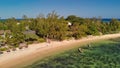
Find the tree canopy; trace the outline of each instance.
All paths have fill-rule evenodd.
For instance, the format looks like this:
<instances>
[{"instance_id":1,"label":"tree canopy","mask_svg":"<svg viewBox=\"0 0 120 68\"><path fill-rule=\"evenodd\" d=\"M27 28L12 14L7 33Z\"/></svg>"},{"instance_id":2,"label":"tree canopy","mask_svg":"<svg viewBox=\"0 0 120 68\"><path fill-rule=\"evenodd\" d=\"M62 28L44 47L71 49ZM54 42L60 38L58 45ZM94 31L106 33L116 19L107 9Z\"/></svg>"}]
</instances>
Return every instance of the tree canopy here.
<instances>
[{"instance_id":1,"label":"tree canopy","mask_svg":"<svg viewBox=\"0 0 120 68\"><path fill-rule=\"evenodd\" d=\"M63 40L67 38L73 38L78 39L85 36L90 35L96 35L112 33L119 32L120 30L120 21L116 19L112 19L109 23L106 23L102 22L100 18L84 18L73 15L71 15L66 18L65 19L62 15L61 17L55 12L51 12L53 13L50 13L46 16L43 15L39 15L35 18L29 18L25 15L23 15L23 19L19 20L18 20L14 18L10 18L5 20L4 22L0 21L0 28L1 32L9 29L10 33L4 33L3 35L6 36L2 38L2 36L1 34L0 39L3 39L6 44L13 45L17 45L24 42L35 41L37 41L40 37L40 39L43 38L43 39L48 38L54 40ZM34 31L33 33L28 34L24 33L27 31L29 33L29 31Z\"/></svg>"}]
</instances>

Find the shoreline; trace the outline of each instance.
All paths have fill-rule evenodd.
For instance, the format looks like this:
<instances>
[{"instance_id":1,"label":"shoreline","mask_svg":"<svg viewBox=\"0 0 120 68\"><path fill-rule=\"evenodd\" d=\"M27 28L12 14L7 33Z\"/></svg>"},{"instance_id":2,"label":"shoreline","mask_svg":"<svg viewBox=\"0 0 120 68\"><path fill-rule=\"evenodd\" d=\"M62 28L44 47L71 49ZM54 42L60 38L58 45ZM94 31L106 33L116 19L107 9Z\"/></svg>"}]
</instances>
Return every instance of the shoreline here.
<instances>
[{"instance_id":1,"label":"shoreline","mask_svg":"<svg viewBox=\"0 0 120 68\"><path fill-rule=\"evenodd\" d=\"M28 48L20 50L19 50L12 52L1 55L0 56L0 68L20 68L16 66L22 65L26 65L28 63L26 62L30 62L28 64L33 62L39 59L36 58L42 59L49 56L53 55L57 53L61 53L60 52L74 48L84 44L90 43L96 41L109 39L114 38L120 37L120 33L116 33L118 34L111 34L99 36L93 36L87 37L77 40L68 40L70 41L65 40L60 42L54 41L53 40L48 47L47 44L49 43L45 43L31 44Z\"/></svg>"}]
</instances>

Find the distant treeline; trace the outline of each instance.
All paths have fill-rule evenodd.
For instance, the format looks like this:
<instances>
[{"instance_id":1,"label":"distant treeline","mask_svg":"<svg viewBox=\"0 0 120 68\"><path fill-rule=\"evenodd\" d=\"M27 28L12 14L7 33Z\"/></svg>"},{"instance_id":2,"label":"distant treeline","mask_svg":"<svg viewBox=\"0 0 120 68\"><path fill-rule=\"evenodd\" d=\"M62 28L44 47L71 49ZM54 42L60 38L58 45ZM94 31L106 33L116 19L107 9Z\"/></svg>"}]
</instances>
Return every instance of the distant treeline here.
<instances>
[{"instance_id":1,"label":"distant treeline","mask_svg":"<svg viewBox=\"0 0 120 68\"><path fill-rule=\"evenodd\" d=\"M0 41L1 43L5 43L6 45L15 46L20 45L18 44L26 42L29 43L35 41L41 42L45 41L46 38L54 40L61 40L59 41L66 39L73 38L78 39L82 37L84 37L90 35L99 35L111 33L115 33L120 31L120 21L116 19L110 19L112 20L108 23L104 23L101 18L84 18L78 17L74 15L71 15L66 18L62 17L59 17L56 12L51 12L53 13L50 13L46 16L42 15L42 14L37 16L36 18L29 18L25 15L24 15L22 20L18 20L14 18L12 18L6 19L3 23L1 20L0 27Z\"/></svg>"},{"instance_id":2,"label":"distant treeline","mask_svg":"<svg viewBox=\"0 0 120 68\"><path fill-rule=\"evenodd\" d=\"M107 21L107 23L111 21L113 19L111 18L101 18L101 21L106 23ZM1 22L4 22L8 19L0 19ZM19 21L24 19L20 18L17 18L18 19L15 19ZM120 22L120 19L116 19L119 20ZM74 14L73 16L75 16Z\"/></svg>"}]
</instances>

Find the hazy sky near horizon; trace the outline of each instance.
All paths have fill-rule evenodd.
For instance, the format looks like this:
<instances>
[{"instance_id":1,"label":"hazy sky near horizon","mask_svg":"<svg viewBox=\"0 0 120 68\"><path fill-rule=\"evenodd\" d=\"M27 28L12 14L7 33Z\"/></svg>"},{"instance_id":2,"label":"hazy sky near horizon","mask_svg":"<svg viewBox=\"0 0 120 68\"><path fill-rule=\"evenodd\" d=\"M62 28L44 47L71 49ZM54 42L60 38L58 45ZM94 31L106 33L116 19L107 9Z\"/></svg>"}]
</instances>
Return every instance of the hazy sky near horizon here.
<instances>
[{"instance_id":1,"label":"hazy sky near horizon","mask_svg":"<svg viewBox=\"0 0 120 68\"><path fill-rule=\"evenodd\" d=\"M100 16L104 18L120 18L120 0L0 0L0 17L3 18L7 18L12 17L21 18L24 14L28 16L29 17L35 17L39 14L42 13L46 15L47 14L53 11L54 10L60 15L65 17L69 15L76 15L82 17L96 17Z\"/></svg>"}]
</instances>

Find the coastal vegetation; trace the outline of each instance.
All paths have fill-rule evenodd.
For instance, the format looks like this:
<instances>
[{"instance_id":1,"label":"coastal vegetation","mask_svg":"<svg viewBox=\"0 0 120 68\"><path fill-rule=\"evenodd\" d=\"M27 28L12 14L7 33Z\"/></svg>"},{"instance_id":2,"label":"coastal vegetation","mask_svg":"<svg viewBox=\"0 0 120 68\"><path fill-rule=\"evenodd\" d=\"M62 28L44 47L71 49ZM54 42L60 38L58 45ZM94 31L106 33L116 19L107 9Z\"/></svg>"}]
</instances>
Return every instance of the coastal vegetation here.
<instances>
[{"instance_id":1,"label":"coastal vegetation","mask_svg":"<svg viewBox=\"0 0 120 68\"><path fill-rule=\"evenodd\" d=\"M27 66L24 68L119 68L120 66L120 38L116 38L118 39L113 39L105 40L97 42L91 43L90 45L92 46L88 47L88 45L83 45L85 46L79 47L81 48L83 52L79 52L78 49L79 48L72 49L67 51L60 54L58 54L49 58L41 60L37 60L39 61L33 63L33 64Z\"/></svg>"},{"instance_id":2,"label":"coastal vegetation","mask_svg":"<svg viewBox=\"0 0 120 68\"><path fill-rule=\"evenodd\" d=\"M37 16L36 18L29 18L25 15L23 15L23 19L19 20L14 18L10 18L3 21L1 19L0 24L0 51L8 50L9 49L19 47L19 45L25 43L27 45L35 42L39 43L40 42L45 42L47 37L47 39L48 39L61 41L67 39L73 38L76 39L81 39L79 38L84 37L90 35L101 35L106 34L119 32L120 30L120 21L116 19L112 19L109 23L103 23L105 22L101 21L101 18L84 18L78 17L74 15L71 15L66 18L62 17L64 16L60 17L56 12L52 11L54 12L50 13L46 16L42 15L42 14Z\"/></svg>"}]
</instances>

